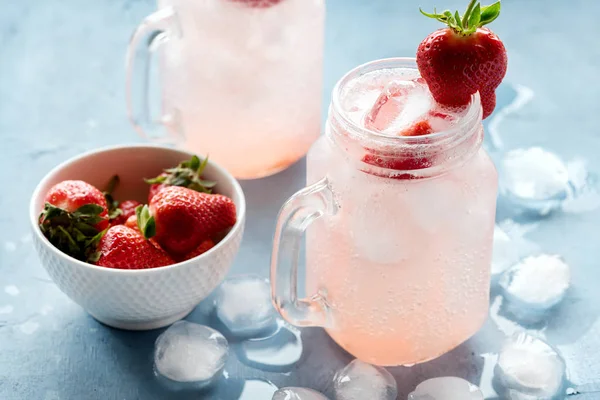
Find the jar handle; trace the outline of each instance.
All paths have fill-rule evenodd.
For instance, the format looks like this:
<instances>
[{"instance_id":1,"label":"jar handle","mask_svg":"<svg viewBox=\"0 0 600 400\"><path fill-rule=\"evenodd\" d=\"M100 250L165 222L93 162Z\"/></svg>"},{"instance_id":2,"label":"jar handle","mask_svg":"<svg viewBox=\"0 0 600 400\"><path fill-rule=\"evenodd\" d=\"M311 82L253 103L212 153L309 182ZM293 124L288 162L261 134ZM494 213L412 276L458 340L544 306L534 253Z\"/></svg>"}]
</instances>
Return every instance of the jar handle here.
<instances>
[{"instance_id":1,"label":"jar handle","mask_svg":"<svg viewBox=\"0 0 600 400\"><path fill-rule=\"evenodd\" d=\"M323 179L301 190L292 196L281 208L276 225L271 262L271 280L273 301L280 314L290 323L297 326L327 326L328 310L325 299L319 294L313 294L310 298L298 299L298 265L302 238L308 226L320 217L334 215L338 208L334 199L334 194L326 177Z\"/></svg>"},{"instance_id":2,"label":"jar handle","mask_svg":"<svg viewBox=\"0 0 600 400\"><path fill-rule=\"evenodd\" d=\"M174 37L181 37L180 25L177 20L177 15L173 7L165 7L146 17L133 33L127 49L126 60L126 92L127 108L129 119L140 136L152 142L169 143L181 141L183 137L179 112L174 109L164 113L156 119L152 119L149 95L150 91L150 75L152 60L154 53L169 40ZM158 132L157 128L162 125L166 127L171 136L167 136Z\"/></svg>"}]
</instances>

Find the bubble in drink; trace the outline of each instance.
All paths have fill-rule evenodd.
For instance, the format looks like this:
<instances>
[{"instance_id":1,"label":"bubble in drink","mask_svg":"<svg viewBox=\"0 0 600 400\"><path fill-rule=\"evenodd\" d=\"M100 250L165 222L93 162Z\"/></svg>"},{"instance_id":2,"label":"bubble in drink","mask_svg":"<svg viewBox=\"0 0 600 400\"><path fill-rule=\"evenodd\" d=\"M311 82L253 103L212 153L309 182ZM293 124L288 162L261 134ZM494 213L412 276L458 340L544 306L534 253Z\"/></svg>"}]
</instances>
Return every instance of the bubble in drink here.
<instances>
[{"instance_id":1,"label":"bubble in drink","mask_svg":"<svg viewBox=\"0 0 600 400\"><path fill-rule=\"evenodd\" d=\"M154 368L157 375L173 382L191 384L196 388L201 388L207 386L214 381L216 377L220 375L225 365L228 356L229 348L227 340L217 331L209 327L185 321L178 321L159 336L156 341L154 355Z\"/></svg>"},{"instance_id":2,"label":"bubble in drink","mask_svg":"<svg viewBox=\"0 0 600 400\"><path fill-rule=\"evenodd\" d=\"M397 397L397 387L396 382L392 375L384 368L368 364L356 359L335 374L334 381L335 400L362 400L366 399L375 400L395 400Z\"/></svg>"},{"instance_id":3,"label":"bubble in drink","mask_svg":"<svg viewBox=\"0 0 600 400\"><path fill-rule=\"evenodd\" d=\"M506 398L518 400L531 399L554 399L565 385L566 369L565 361L556 349L541 339L524 332L520 332L507 339L499 355L498 363L495 369L495 378Z\"/></svg>"},{"instance_id":4,"label":"bubble in drink","mask_svg":"<svg viewBox=\"0 0 600 400\"><path fill-rule=\"evenodd\" d=\"M310 389L295 387L287 387L278 390L273 396L272 400L329 400L324 395L314 390Z\"/></svg>"},{"instance_id":5,"label":"bubble in drink","mask_svg":"<svg viewBox=\"0 0 600 400\"><path fill-rule=\"evenodd\" d=\"M218 317L232 335L240 337L254 337L276 329L276 313L271 301L270 285L267 280L253 275L245 275L226 280L218 290L216 301L216 312Z\"/></svg>"},{"instance_id":6,"label":"bubble in drink","mask_svg":"<svg viewBox=\"0 0 600 400\"><path fill-rule=\"evenodd\" d=\"M570 267L557 255L540 254L528 257L506 271L500 280L500 285L503 290L507 311L521 321L535 323L542 319L547 311L562 301L570 285Z\"/></svg>"},{"instance_id":7,"label":"bubble in drink","mask_svg":"<svg viewBox=\"0 0 600 400\"><path fill-rule=\"evenodd\" d=\"M500 171L500 191L512 202L528 210L544 215L557 208L568 198L570 189L569 182L569 174L566 165L560 157L553 153L538 147L523 149L516 149L506 153L501 163Z\"/></svg>"},{"instance_id":8,"label":"bubble in drink","mask_svg":"<svg viewBox=\"0 0 600 400\"><path fill-rule=\"evenodd\" d=\"M461 378L455 377L442 377L427 380L419 384L414 391L408 396L408 400L484 400L483 394L478 387Z\"/></svg>"}]
</instances>

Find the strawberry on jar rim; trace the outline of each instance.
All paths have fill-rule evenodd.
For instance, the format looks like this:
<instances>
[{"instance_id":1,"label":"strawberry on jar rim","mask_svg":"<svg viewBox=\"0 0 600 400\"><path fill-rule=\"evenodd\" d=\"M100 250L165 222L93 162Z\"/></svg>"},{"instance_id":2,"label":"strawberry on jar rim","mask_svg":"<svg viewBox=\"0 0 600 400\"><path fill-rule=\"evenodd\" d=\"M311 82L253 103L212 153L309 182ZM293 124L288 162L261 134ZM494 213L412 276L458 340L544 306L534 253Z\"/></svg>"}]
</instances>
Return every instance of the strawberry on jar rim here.
<instances>
[{"instance_id":1,"label":"strawberry on jar rim","mask_svg":"<svg viewBox=\"0 0 600 400\"><path fill-rule=\"evenodd\" d=\"M448 26L432 33L420 43L417 53L417 64L421 75L426 81L433 96L438 103L449 106L463 106L469 104L473 94L480 93L484 119L493 112L496 102L495 90L499 86L507 71L507 54L504 46L496 34L484 26L495 20L500 14L500 1L488 6L481 6L477 0L471 0L465 12L462 16L457 12L445 11L439 15L435 10L432 14L421 11L424 15L442 22Z\"/></svg>"},{"instance_id":2,"label":"strawberry on jar rim","mask_svg":"<svg viewBox=\"0 0 600 400\"><path fill-rule=\"evenodd\" d=\"M138 232L130 228L123 225L117 225L110 228L101 240L99 247L100 256L95 265L109 268L120 269L142 269L155 268L174 264L175 262L164 250L147 240Z\"/></svg>"},{"instance_id":3,"label":"strawberry on jar rim","mask_svg":"<svg viewBox=\"0 0 600 400\"><path fill-rule=\"evenodd\" d=\"M103 193L95 187L86 182L78 180L67 180L54 185L47 193L45 197L45 205L40 215L39 222L40 230L53 245L63 252L79 260L87 262L95 262L98 258L97 246L108 225L108 219L107 204Z\"/></svg>"}]
</instances>

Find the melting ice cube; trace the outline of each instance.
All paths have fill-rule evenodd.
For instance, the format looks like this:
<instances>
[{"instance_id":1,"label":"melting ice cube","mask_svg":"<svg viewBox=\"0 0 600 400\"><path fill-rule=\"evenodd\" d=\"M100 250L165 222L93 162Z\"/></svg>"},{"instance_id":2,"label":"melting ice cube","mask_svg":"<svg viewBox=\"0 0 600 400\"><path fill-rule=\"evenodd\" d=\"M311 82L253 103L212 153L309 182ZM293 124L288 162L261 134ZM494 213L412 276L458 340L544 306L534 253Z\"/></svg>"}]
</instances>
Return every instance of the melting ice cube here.
<instances>
[{"instance_id":1,"label":"melting ice cube","mask_svg":"<svg viewBox=\"0 0 600 400\"><path fill-rule=\"evenodd\" d=\"M443 377L441 378L435 378L427 380L419 384L414 391L408 396L408 400L483 400L484 397L480 389L476 386L461 378L455 377Z\"/></svg>"},{"instance_id":2,"label":"melting ice cube","mask_svg":"<svg viewBox=\"0 0 600 400\"><path fill-rule=\"evenodd\" d=\"M288 372L300 360L303 352L303 346L301 338L301 332L294 327L282 323L280 328L273 334L265 338L252 339L246 340L239 344L237 353L240 361L252 367L267 371L278 372Z\"/></svg>"},{"instance_id":3,"label":"melting ice cube","mask_svg":"<svg viewBox=\"0 0 600 400\"><path fill-rule=\"evenodd\" d=\"M507 270L501 278L500 283L506 302L506 310L518 319L525 322L537 322L544 316L547 311L559 303L563 299L570 284L570 268L559 256L544 254L528 257Z\"/></svg>"},{"instance_id":4,"label":"melting ice cube","mask_svg":"<svg viewBox=\"0 0 600 400\"><path fill-rule=\"evenodd\" d=\"M329 400L325 396L318 392L311 389L302 388L294 387L287 387L278 390L273 396L272 400Z\"/></svg>"},{"instance_id":5,"label":"melting ice cube","mask_svg":"<svg viewBox=\"0 0 600 400\"><path fill-rule=\"evenodd\" d=\"M515 149L505 154L500 167L500 191L511 201L528 210L544 215L557 208L568 198L570 189L569 180L569 173L566 165L560 157L553 153L538 147L523 149Z\"/></svg>"},{"instance_id":6,"label":"melting ice cube","mask_svg":"<svg viewBox=\"0 0 600 400\"><path fill-rule=\"evenodd\" d=\"M185 321L179 321L174 324L158 337L155 345L154 360L155 373L160 377L164 377L171 381L182 383L193 383L195 387L199 388L209 385L222 371L228 356L229 349L227 340L217 331L209 327Z\"/></svg>"},{"instance_id":7,"label":"melting ice cube","mask_svg":"<svg viewBox=\"0 0 600 400\"><path fill-rule=\"evenodd\" d=\"M557 350L543 340L524 332L520 332L507 339L499 355L498 363L495 369L495 378L506 398L518 400L529 399L549 400L555 398L564 386L566 375L566 366L564 360Z\"/></svg>"},{"instance_id":8,"label":"melting ice cube","mask_svg":"<svg viewBox=\"0 0 600 400\"><path fill-rule=\"evenodd\" d=\"M375 400L395 400L397 397L397 387L396 382L392 375L384 368L371 365L358 360L354 360L335 374L334 381L335 400L362 400L366 399Z\"/></svg>"},{"instance_id":9,"label":"melting ice cube","mask_svg":"<svg viewBox=\"0 0 600 400\"><path fill-rule=\"evenodd\" d=\"M253 337L272 330L276 328L276 312L271 301L270 286L267 280L251 275L245 275L226 280L219 289L216 299L216 312L218 317L232 335L240 337Z\"/></svg>"}]
</instances>

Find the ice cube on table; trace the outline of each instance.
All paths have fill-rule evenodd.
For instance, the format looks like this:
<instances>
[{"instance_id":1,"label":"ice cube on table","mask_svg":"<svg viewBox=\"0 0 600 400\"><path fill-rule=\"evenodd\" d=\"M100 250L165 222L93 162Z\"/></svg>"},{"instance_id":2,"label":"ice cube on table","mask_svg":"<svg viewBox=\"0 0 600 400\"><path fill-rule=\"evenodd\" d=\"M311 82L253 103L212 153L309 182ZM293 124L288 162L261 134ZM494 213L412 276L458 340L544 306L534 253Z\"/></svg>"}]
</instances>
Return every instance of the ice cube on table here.
<instances>
[{"instance_id":1,"label":"ice cube on table","mask_svg":"<svg viewBox=\"0 0 600 400\"><path fill-rule=\"evenodd\" d=\"M564 386L566 377L566 368L565 361L556 349L541 339L525 332L521 332L509 337L500 352L495 370L495 378L506 398L517 400L531 399L546 400L554 399Z\"/></svg>"},{"instance_id":2,"label":"ice cube on table","mask_svg":"<svg viewBox=\"0 0 600 400\"><path fill-rule=\"evenodd\" d=\"M566 165L558 155L538 147L511 150L505 154L500 164L500 192L510 201L527 210L544 215L557 208L570 196L570 190L569 173Z\"/></svg>"},{"instance_id":3,"label":"ice cube on table","mask_svg":"<svg viewBox=\"0 0 600 400\"><path fill-rule=\"evenodd\" d=\"M217 316L229 332L234 336L247 338L259 336L276 328L277 324L276 312L272 304L270 286L267 280L254 275L242 275L224 281L218 290L216 297L216 310Z\"/></svg>"},{"instance_id":4,"label":"ice cube on table","mask_svg":"<svg viewBox=\"0 0 600 400\"><path fill-rule=\"evenodd\" d=\"M556 255L541 254L528 257L513 266L502 275L499 282L506 300L506 310L518 319L527 322L536 322L543 318L546 312L562 301L570 285L570 269L563 259Z\"/></svg>"},{"instance_id":5,"label":"ice cube on table","mask_svg":"<svg viewBox=\"0 0 600 400\"><path fill-rule=\"evenodd\" d=\"M365 116L364 123L366 128L374 130L381 133L394 136L400 135L402 131L407 129L415 123L426 118L432 106L433 100L431 95L426 85L416 78L415 80L398 80L389 82L384 88L372 107Z\"/></svg>"},{"instance_id":6,"label":"ice cube on table","mask_svg":"<svg viewBox=\"0 0 600 400\"><path fill-rule=\"evenodd\" d=\"M195 388L199 388L209 385L216 377L220 375L225 365L229 351L228 342L222 334L209 327L185 321L180 321L175 323L158 337L155 344L154 359L155 373L159 376L175 382L186 383L193 383Z\"/></svg>"},{"instance_id":7,"label":"ice cube on table","mask_svg":"<svg viewBox=\"0 0 600 400\"><path fill-rule=\"evenodd\" d=\"M478 387L461 378L455 377L441 377L427 380L419 384L413 392L408 396L408 400L484 400L483 394Z\"/></svg>"},{"instance_id":8,"label":"ice cube on table","mask_svg":"<svg viewBox=\"0 0 600 400\"><path fill-rule=\"evenodd\" d=\"M337 372L334 378L334 390L336 400L396 400L397 396L397 387L396 382L392 375L384 368L368 364L356 359Z\"/></svg>"},{"instance_id":9,"label":"ice cube on table","mask_svg":"<svg viewBox=\"0 0 600 400\"><path fill-rule=\"evenodd\" d=\"M303 351L303 345L300 331L294 327L281 322L279 329L272 335L264 338L250 339L246 340L239 344L237 353L239 360L250 366L264 371L279 372L287 372L293 368L296 363L301 359Z\"/></svg>"},{"instance_id":10,"label":"ice cube on table","mask_svg":"<svg viewBox=\"0 0 600 400\"><path fill-rule=\"evenodd\" d=\"M329 400L324 395L314 390L310 389L295 387L287 387L278 390L273 396L271 400Z\"/></svg>"}]
</instances>

